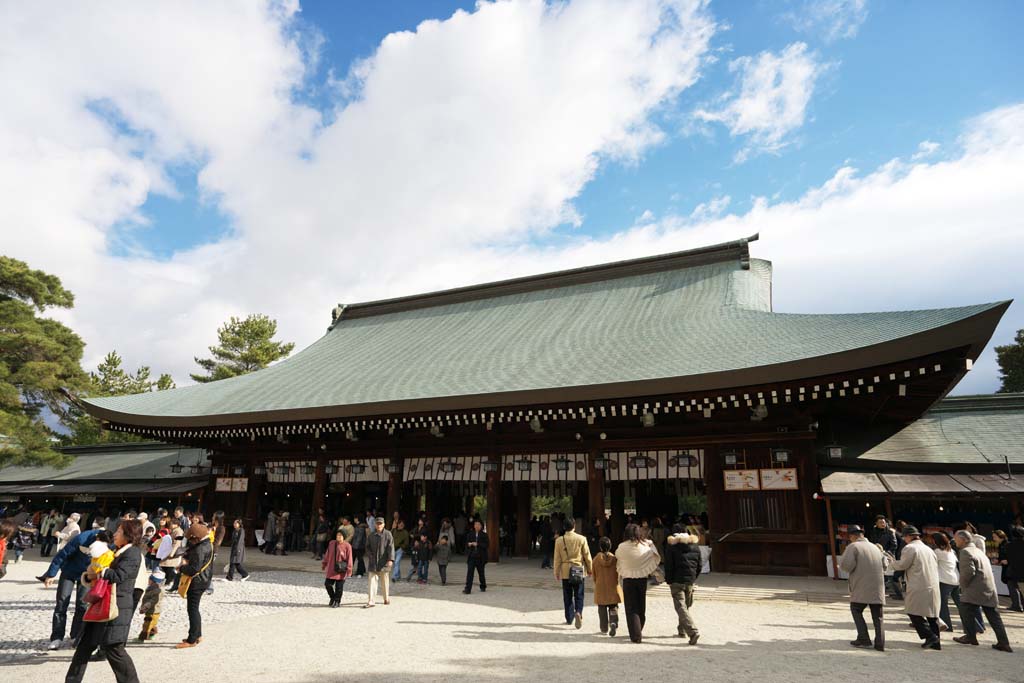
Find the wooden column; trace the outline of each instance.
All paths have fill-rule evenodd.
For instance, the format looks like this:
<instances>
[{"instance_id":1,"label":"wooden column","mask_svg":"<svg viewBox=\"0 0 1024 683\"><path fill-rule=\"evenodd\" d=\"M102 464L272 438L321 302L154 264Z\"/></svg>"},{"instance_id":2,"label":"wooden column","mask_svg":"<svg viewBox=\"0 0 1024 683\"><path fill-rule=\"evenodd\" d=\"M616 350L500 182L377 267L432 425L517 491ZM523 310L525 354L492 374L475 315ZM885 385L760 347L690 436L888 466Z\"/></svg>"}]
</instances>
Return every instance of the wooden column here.
<instances>
[{"instance_id":1,"label":"wooden column","mask_svg":"<svg viewBox=\"0 0 1024 683\"><path fill-rule=\"evenodd\" d=\"M528 557L531 543L530 532L531 502L531 487L530 482L524 481L514 483L515 488L517 523L515 546L515 554L520 557Z\"/></svg>"},{"instance_id":2,"label":"wooden column","mask_svg":"<svg viewBox=\"0 0 1024 683\"><path fill-rule=\"evenodd\" d=\"M605 508L604 503L605 478L603 469L597 469L594 464L594 460L602 456L600 449L591 449L588 459L588 515L587 524L591 524L596 517L604 521Z\"/></svg>"},{"instance_id":3,"label":"wooden column","mask_svg":"<svg viewBox=\"0 0 1024 683\"><path fill-rule=\"evenodd\" d=\"M885 505L886 515L891 526L895 521L893 515L893 511L892 502L890 497L886 496L884 501Z\"/></svg>"},{"instance_id":4,"label":"wooden column","mask_svg":"<svg viewBox=\"0 0 1024 683\"><path fill-rule=\"evenodd\" d=\"M318 457L315 463L315 474L313 498L310 516L310 533L312 539L318 520L319 510L325 506L325 497L327 486L326 459L323 457Z\"/></svg>"},{"instance_id":5,"label":"wooden column","mask_svg":"<svg viewBox=\"0 0 1024 683\"><path fill-rule=\"evenodd\" d=\"M385 517L386 525L389 525L395 512L400 509L401 499L401 495L403 484L402 468L400 467L398 472L389 472L387 492L387 508ZM400 462L396 457L392 462ZM377 514L381 514L378 509Z\"/></svg>"},{"instance_id":6,"label":"wooden column","mask_svg":"<svg viewBox=\"0 0 1024 683\"><path fill-rule=\"evenodd\" d=\"M725 496L721 456L717 446L705 448L705 488L707 499L708 525L709 529L708 539L712 552L711 561L712 571L721 572L729 572L728 551L725 545L717 543L716 539L729 531L729 519L726 513L726 500Z\"/></svg>"},{"instance_id":7,"label":"wooden column","mask_svg":"<svg viewBox=\"0 0 1024 683\"><path fill-rule=\"evenodd\" d=\"M793 451L800 463L799 470L800 474L799 489L804 520L804 531L808 534L821 534L821 513L812 496L814 492L818 490L820 477L813 447L809 443L795 444ZM826 559L824 548L821 544L812 542L807 545L807 553L808 572L810 576L819 576L825 572L824 568Z\"/></svg>"},{"instance_id":8,"label":"wooden column","mask_svg":"<svg viewBox=\"0 0 1024 683\"><path fill-rule=\"evenodd\" d=\"M249 468L250 472L247 486L245 506L245 511L243 516L246 533L245 544L251 546L256 544L256 539L255 534L257 518L259 513L259 503L265 489L265 478L251 472L256 463L252 463Z\"/></svg>"},{"instance_id":9,"label":"wooden column","mask_svg":"<svg viewBox=\"0 0 1024 683\"><path fill-rule=\"evenodd\" d=\"M611 503L611 539L613 548L622 540L625 524L625 481L611 481L609 484Z\"/></svg>"},{"instance_id":10,"label":"wooden column","mask_svg":"<svg viewBox=\"0 0 1024 683\"><path fill-rule=\"evenodd\" d=\"M839 580L838 569L838 565L836 556L835 541L835 530L832 513L830 497L826 495L825 499L828 530L827 529L833 572L833 580Z\"/></svg>"},{"instance_id":11,"label":"wooden column","mask_svg":"<svg viewBox=\"0 0 1024 683\"><path fill-rule=\"evenodd\" d=\"M486 531L489 538L488 561L493 562L499 561L500 555L500 499L501 487L500 472L488 472L486 476L486 487L487 509Z\"/></svg>"}]
</instances>

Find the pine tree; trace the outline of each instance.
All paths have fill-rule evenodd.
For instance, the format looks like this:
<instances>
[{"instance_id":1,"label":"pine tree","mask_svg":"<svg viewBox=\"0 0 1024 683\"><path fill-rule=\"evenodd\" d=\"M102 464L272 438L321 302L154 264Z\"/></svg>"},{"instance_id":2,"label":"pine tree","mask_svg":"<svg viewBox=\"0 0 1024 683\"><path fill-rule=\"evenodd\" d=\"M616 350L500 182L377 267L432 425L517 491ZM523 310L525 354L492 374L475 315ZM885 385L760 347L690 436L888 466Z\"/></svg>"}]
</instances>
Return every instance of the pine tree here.
<instances>
[{"instance_id":1,"label":"pine tree","mask_svg":"<svg viewBox=\"0 0 1024 683\"><path fill-rule=\"evenodd\" d=\"M254 314L242 319L234 317L217 330L219 345L208 347L213 357L208 359L195 358L196 362L207 374L190 374L193 380L203 383L224 379L249 373L263 368L280 359L288 356L294 348L294 343L285 343L272 340L277 332L277 322L265 315Z\"/></svg>"},{"instance_id":2,"label":"pine tree","mask_svg":"<svg viewBox=\"0 0 1024 683\"><path fill-rule=\"evenodd\" d=\"M995 351L997 355L997 360L1000 370L1001 387L998 393L1024 392L1024 328L1017 331L1014 342L1007 345L995 347Z\"/></svg>"}]
</instances>

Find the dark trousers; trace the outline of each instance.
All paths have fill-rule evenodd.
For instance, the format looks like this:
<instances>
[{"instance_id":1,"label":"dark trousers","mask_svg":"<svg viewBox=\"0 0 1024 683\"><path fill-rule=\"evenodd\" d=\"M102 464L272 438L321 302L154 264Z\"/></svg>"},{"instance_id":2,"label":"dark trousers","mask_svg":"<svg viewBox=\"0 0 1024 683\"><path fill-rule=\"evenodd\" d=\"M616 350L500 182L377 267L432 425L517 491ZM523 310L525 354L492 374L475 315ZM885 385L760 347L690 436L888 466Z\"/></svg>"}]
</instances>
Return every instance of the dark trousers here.
<instances>
[{"instance_id":1,"label":"dark trousers","mask_svg":"<svg viewBox=\"0 0 1024 683\"><path fill-rule=\"evenodd\" d=\"M165 584L168 591L173 592L177 590L180 578L180 572L178 568L168 567L164 568L165 578Z\"/></svg>"},{"instance_id":2,"label":"dark trousers","mask_svg":"<svg viewBox=\"0 0 1024 683\"><path fill-rule=\"evenodd\" d=\"M197 588L190 586L187 596L187 613L189 621L189 629L187 638L187 642L195 644L202 635L202 622L199 607L206 588Z\"/></svg>"},{"instance_id":3,"label":"dark trousers","mask_svg":"<svg viewBox=\"0 0 1024 683\"><path fill-rule=\"evenodd\" d=\"M474 558L467 559L467 574L465 590L468 592L472 590L473 583L474 571L478 574L479 580L479 586L482 591L486 591L485 563L482 559Z\"/></svg>"},{"instance_id":4,"label":"dark trousers","mask_svg":"<svg viewBox=\"0 0 1024 683\"><path fill-rule=\"evenodd\" d=\"M366 570L364 558L365 558L365 550L362 548L358 548L353 551L357 561L355 573L355 576L362 576L366 574Z\"/></svg>"},{"instance_id":5,"label":"dark trousers","mask_svg":"<svg viewBox=\"0 0 1024 683\"><path fill-rule=\"evenodd\" d=\"M438 569L442 584L442 585L446 585L447 577L446 578L447 570L447 565L438 565Z\"/></svg>"},{"instance_id":6,"label":"dark trousers","mask_svg":"<svg viewBox=\"0 0 1024 683\"><path fill-rule=\"evenodd\" d=\"M227 576L227 580L233 580L234 574L237 571L242 578L246 578L249 574L242 564L238 562L232 562L229 566L229 570Z\"/></svg>"},{"instance_id":7,"label":"dark trousers","mask_svg":"<svg viewBox=\"0 0 1024 683\"><path fill-rule=\"evenodd\" d=\"M949 607L950 598L959 609L959 589L958 585L952 584L940 583L940 610L939 619L950 631L954 630L951 619L951 615Z\"/></svg>"},{"instance_id":8,"label":"dark trousers","mask_svg":"<svg viewBox=\"0 0 1024 683\"><path fill-rule=\"evenodd\" d=\"M895 571L893 576L891 578L891 585L893 597L901 600L903 599L903 595L901 587L903 577L906 573L903 571Z\"/></svg>"},{"instance_id":9,"label":"dark trousers","mask_svg":"<svg viewBox=\"0 0 1024 683\"><path fill-rule=\"evenodd\" d=\"M921 639L926 641L933 640L939 640L939 632L938 619L933 617L926 618L919 615L908 615L911 621Z\"/></svg>"},{"instance_id":10,"label":"dark trousers","mask_svg":"<svg viewBox=\"0 0 1024 683\"><path fill-rule=\"evenodd\" d=\"M997 639L998 644L1008 644L1008 637L1001 616L996 608L987 606L981 606L965 602L961 602L961 608L962 616L967 634L973 638L977 637L976 623L980 617L980 612L983 611Z\"/></svg>"},{"instance_id":11,"label":"dark trousers","mask_svg":"<svg viewBox=\"0 0 1024 683\"><path fill-rule=\"evenodd\" d=\"M646 596L649 579L645 578L623 578L622 583L625 615L630 639L634 642L642 642L642 630L645 624L646 616Z\"/></svg>"},{"instance_id":12,"label":"dark trousers","mask_svg":"<svg viewBox=\"0 0 1024 683\"><path fill-rule=\"evenodd\" d=\"M116 683L140 683L133 661L126 651L124 642L113 645L101 645L99 649L108 662L115 676ZM91 655L95 647L90 638L84 638L78 643L65 678L65 683L79 683L83 678Z\"/></svg>"},{"instance_id":13,"label":"dark trousers","mask_svg":"<svg viewBox=\"0 0 1024 683\"><path fill-rule=\"evenodd\" d=\"M52 551L56 543L56 539L53 535L48 535L43 538L41 549L41 557L49 557L52 553Z\"/></svg>"},{"instance_id":14,"label":"dark trousers","mask_svg":"<svg viewBox=\"0 0 1024 683\"><path fill-rule=\"evenodd\" d=\"M66 634L67 612L72 595L75 594L75 609L70 632L71 638L77 638L82 632L84 615L87 608L84 598L89 589L87 585L81 584L78 576L72 577L65 577L63 571L58 580L56 603L52 619L52 626L50 640L63 640Z\"/></svg>"},{"instance_id":15,"label":"dark trousers","mask_svg":"<svg viewBox=\"0 0 1024 683\"><path fill-rule=\"evenodd\" d=\"M576 613L582 614L584 606L584 580L581 580L578 585L573 585L569 579L562 579L562 589L566 623L572 624Z\"/></svg>"},{"instance_id":16,"label":"dark trousers","mask_svg":"<svg viewBox=\"0 0 1024 683\"><path fill-rule=\"evenodd\" d=\"M1024 594L1020 588L1021 581L1010 579L1005 582L1009 590L1009 594L1011 599L1011 605L1010 610L1020 612L1024 611Z\"/></svg>"},{"instance_id":17,"label":"dark trousers","mask_svg":"<svg viewBox=\"0 0 1024 683\"><path fill-rule=\"evenodd\" d=\"M618 629L618 604L611 605L598 605L600 633L607 633L610 626Z\"/></svg>"},{"instance_id":18,"label":"dark trousers","mask_svg":"<svg viewBox=\"0 0 1024 683\"><path fill-rule=\"evenodd\" d=\"M341 602L343 595L345 579L325 579L325 586L331 602Z\"/></svg>"},{"instance_id":19,"label":"dark trousers","mask_svg":"<svg viewBox=\"0 0 1024 683\"><path fill-rule=\"evenodd\" d=\"M883 616L883 606L880 604L871 604L851 602L850 607L857 631L857 640L861 641L870 642L871 640L863 614L864 608L869 607L874 629L875 636L874 643L877 648L883 648L885 643Z\"/></svg>"}]
</instances>

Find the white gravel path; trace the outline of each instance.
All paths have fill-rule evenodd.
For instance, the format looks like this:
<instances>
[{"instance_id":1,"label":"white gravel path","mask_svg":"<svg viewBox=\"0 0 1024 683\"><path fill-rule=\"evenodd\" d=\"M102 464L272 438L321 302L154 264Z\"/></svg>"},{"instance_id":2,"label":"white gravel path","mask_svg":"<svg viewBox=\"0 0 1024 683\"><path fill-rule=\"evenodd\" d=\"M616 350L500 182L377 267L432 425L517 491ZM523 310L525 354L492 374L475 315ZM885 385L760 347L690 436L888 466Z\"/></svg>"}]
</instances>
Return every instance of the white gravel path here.
<instances>
[{"instance_id":1,"label":"white gravel path","mask_svg":"<svg viewBox=\"0 0 1024 683\"><path fill-rule=\"evenodd\" d=\"M142 681L167 680L168 672L178 672L174 677L205 681L244 680L253 682L382 681L393 683L445 681L556 683L620 681L816 681L828 683L850 681L1024 681L1024 618L1006 615L1016 654L991 651L992 634L983 635L982 647L959 646L945 637L943 652L923 651L901 610L892 608L887 615L887 653L852 649L848 643L854 635L848 609L840 604L817 605L766 600L739 602L710 600L696 604L694 614L703 636L696 648L675 637L675 615L667 595L650 598L644 644L633 646L623 634L613 639L596 633L596 609L588 604L582 631L564 625L559 591L495 586L485 594L462 595L458 587L399 585L392 605L360 610L365 598L354 580L341 609L328 609L316 573L269 572L244 584L217 584L214 599L204 603L204 643L183 652L171 649L185 630L182 600L168 600L167 629L155 643L128 645ZM0 641L12 640L12 630L36 643L47 634L51 593L30 585L0 583ZM0 682L62 680L72 653L66 650L0 663ZM84 679L89 682L113 680L106 664L93 664ZM32 606L28 611L5 607L9 597ZM32 575L17 568L16 580Z\"/></svg>"}]
</instances>

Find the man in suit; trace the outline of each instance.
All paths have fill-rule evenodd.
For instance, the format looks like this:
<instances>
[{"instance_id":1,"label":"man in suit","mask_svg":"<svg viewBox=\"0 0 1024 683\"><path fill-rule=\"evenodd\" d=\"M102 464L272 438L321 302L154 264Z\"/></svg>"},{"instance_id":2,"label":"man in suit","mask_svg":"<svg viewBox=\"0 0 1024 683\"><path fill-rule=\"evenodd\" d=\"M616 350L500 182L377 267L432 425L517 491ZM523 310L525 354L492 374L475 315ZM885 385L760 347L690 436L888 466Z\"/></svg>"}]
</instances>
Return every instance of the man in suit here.
<instances>
[{"instance_id":1,"label":"man in suit","mask_svg":"<svg viewBox=\"0 0 1024 683\"><path fill-rule=\"evenodd\" d=\"M466 585L463 592L467 594L471 593L473 582L474 570L478 573L481 593L486 591L485 566L487 561L489 541L488 536L482 529L483 525L480 520L476 520L473 525L473 530L468 533L466 537L467 571Z\"/></svg>"}]
</instances>

